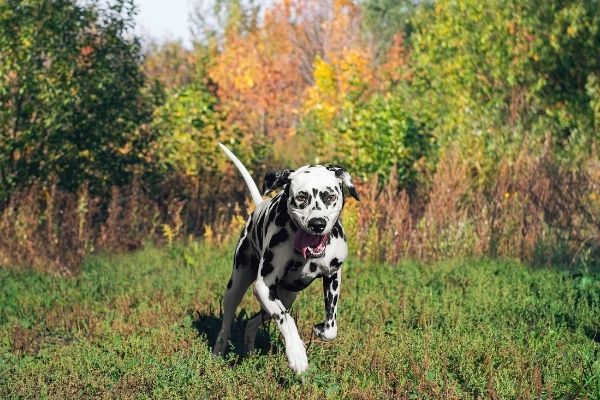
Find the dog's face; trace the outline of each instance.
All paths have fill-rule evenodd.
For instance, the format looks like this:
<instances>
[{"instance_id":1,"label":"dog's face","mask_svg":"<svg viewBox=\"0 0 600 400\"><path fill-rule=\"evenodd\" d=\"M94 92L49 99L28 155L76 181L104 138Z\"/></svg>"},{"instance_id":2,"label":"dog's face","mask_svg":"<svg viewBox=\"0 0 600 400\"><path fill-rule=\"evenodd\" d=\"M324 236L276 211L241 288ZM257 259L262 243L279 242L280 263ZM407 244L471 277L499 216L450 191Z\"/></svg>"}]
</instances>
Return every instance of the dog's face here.
<instances>
[{"instance_id":1,"label":"dog's face","mask_svg":"<svg viewBox=\"0 0 600 400\"><path fill-rule=\"evenodd\" d=\"M344 204L344 186L348 189L349 193L358 200L358 195L348 172L343 167L315 165L317 166L304 166L295 171L286 170L269 172L265 179L265 188L267 193L276 188L288 185L288 191L287 205L288 213L299 228L312 235L326 235L331 231L339 216Z\"/></svg>"},{"instance_id":2,"label":"dog's face","mask_svg":"<svg viewBox=\"0 0 600 400\"><path fill-rule=\"evenodd\" d=\"M311 167L305 166L291 174L287 201L289 214L299 228L313 235L324 235L330 232L338 218L343 206L343 195L342 184L333 171L329 170L323 166L317 166Z\"/></svg>"}]
</instances>

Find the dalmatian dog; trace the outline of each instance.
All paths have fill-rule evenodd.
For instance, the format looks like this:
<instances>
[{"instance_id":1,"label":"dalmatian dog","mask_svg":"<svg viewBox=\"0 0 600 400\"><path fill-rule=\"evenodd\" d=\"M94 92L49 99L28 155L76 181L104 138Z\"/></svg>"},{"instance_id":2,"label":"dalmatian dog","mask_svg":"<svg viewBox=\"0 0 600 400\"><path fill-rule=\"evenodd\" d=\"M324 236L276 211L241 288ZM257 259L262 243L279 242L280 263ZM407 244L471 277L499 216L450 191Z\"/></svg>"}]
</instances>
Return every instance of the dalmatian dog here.
<instances>
[{"instance_id":1,"label":"dalmatian dog","mask_svg":"<svg viewBox=\"0 0 600 400\"><path fill-rule=\"evenodd\" d=\"M344 195L346 191L358 201L359 197L348 171L341 167L316 165L304 166L296 170L268 171L265 177L263 194L282 189L274 198L263 199L255 183L245 167L229 149L220 143L220 147L238 168L249 188L256 207L246 222L235 251L233 269L223 300L223 317L222 326L213 349L213 355L222 355L226 349L235 312L249 286L254 282L253 292L261 306L261 311L247 322L244 340L247 352L253 352L257 330L262 322L273 318L282 335L289 367L299 374L308 368L306 350L293 317L288 312L299 291L305 289L315 278L322 278L325 309L325 321L314 326L313 332L322 340L332 340L337 336L338 325L336 320L341 281L341 267L347 256L348 251L344 230L338 218L345 202Z\"/></svg>"}]
</instances>

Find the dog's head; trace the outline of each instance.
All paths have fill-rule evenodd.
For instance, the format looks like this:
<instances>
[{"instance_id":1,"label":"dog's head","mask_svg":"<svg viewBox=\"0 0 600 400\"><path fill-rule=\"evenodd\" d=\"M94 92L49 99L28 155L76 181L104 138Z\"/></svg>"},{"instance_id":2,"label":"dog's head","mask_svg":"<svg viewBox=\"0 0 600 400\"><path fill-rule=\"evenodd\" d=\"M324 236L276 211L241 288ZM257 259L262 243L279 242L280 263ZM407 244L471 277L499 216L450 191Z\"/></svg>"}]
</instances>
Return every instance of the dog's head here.
<instances>
[{"instance_id":1,"label":"dog's head","mask_svg":"<svg viewBox=\"0 0 600 400\"><path fill-rule=\"evenodd\" d=\"M326 166L317 165L315 166L303 166L297 170L269 171L265 177L264 189L266 194L278 188L285 188L287 195L287 210L299 230L294 239L294 244L297 249L304 253L306 258L316 258L323 255L328 237L339 216L344 204L345 191L359 201L359 197L350 175L343 167L330 165Z\"/></svg>"}]
</instances>

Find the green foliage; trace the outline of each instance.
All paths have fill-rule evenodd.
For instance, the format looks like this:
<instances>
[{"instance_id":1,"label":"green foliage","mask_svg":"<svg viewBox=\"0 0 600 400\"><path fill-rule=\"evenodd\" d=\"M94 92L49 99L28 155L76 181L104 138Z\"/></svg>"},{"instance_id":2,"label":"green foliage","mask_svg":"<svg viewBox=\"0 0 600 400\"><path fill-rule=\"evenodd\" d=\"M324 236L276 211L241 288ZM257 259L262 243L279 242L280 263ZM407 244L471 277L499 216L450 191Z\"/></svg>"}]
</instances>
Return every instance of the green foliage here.
<instances>
[{"instance_id":1,"label":"green foliage","mask_svg":"<svg viewBox=\"0 0 600 400\"><path fill-rule=\"evenodd\" d=\"M207 89L205 85L195 82L169 95L164 105L156 110L152 127L157 133L156 151L160 164L168 168L191 176L200 174L207 171L216 169L218 150L216 143L222 128L223 119L220 114L215 108L218 100Z\"/></svg>"},{"instance_id":2,"label":"green foliage","mask_svg":"<svg viewBox=\"0 0 600 400\"><path fill-rule=\"evenodd\" d=\"M492 167L499 158L513 157L524 144L540 152L546 142L564 160L579 161L589 154L590 146L598 137L590 91L600 65L600 15L597 1L552 1L541 4L509 0L497 0L489 2L441 0L431 7L421 7L412 21L416 31L412 37L414 77L412 88L414 117L429 127L442 148L458 142L464 154L484 176L494 171Z\"/></svg>"},{"instance_id":3,"label":"green foliage","mask_svg":"<svg viewBox=\"0 0 600 400\"><path fill-rule=\"evenodd\" d=\"M412 33L411 18L417 8L417 4L421 3L421 7L425 3L412 0L370 0L362 3L363 12L364 12L363 22L364 28L367 33L370 40L374 42L375 51L377 52L376 59L381 60L385 55L393 41L393 37L398 34L403 34L409 38Z\"/></svg>"},{"instance_id":4,"label":"green foliage","mask_svg":"<svg viewBox=\"0 0 600 400\"><path fill-rule=\"evenodd\" d=\"M153 147L158 169L165 173L179 173L192 177L208 173L214 173L232 166L216 145L218 140L225 141L250 170L262 164L269 153L269 148L260 135L245 134L234 125L227 125L225 112L219 107L219 99L211 90L209 81L200 70L192 79L191 83L168 94L166 102L155 110L151 128L156 139Z\"/></svg>"},{"instance_id":5,"label":"green foliage","mask_svg":"<svg viewBox=\"0 0 600 400\"><path fill-rule=\"evenodd\" d=\"M248 1L234 0L210 0L206 1L195 2L191 17L191 28L196 40L200 43L207 43L211 46L220 45L228 35L244 35L254 30L257 26L259 16L260 6L255 4L253 0Z\"/></svg>"},{"instance_id":6,"label":"green foliage","mask_svg":"<svg viewBox=\"0 0 600 400\"><path fill-rule=\"evenodd\" d=\"M367 103L344 110L335 125L336 135L338 140L340 164L351 166L353 174L366 180L370 176L377 176L380 183L386 183L390 178L392 172L396 172L399 185L403 187L413 187L417 180L416 164L428 151L428 138L410 116L405 112L402 100L399 96L389 93L385 95L375 95Z\"/></svg>"},{"instance_id":7,"label":"green foliage","mask_svg":"<svg viewBox=\"0 0 600 400\"><path fill-rule=\"evenodd\" d=\"M141 163L150 137L139 129L140 124L149 121L151 109L149 98L144 95L144 77L140 70L141 59L139 42L132 34L134 8L130 0L117 0L102 8L94 3L83 4L74 0L47 1L37 0L23 1L7 0L0 3L0 198L5 198L13 188L27 184L37 178L44 179L51 175L58 176L60 185L68 189L75 189L85 180L89 181L93 190L128 181L134 165Z\"/></svg>"},{"instance_id":8,"label":"green foliage","mask_svg":"<svg viewBox=\"0 0 600 400\"><path fill-rule=\"evenodd\" d=\"M81 275L68 279L37 273L0 270L0 398L25 398L253 398L312 399L356 397L367 398L430 398L467 399L486 398L492 393L499 398L578 398L599 399L600 370L597 316L600 312L600 278L591 274L575 277L558 270L529 268L510 262L447 262L432 264L403 263L395 266L351 262L344 266L343 297L339 305L339 337L331 343L312 341L308 348L310 368L302 379L290 372L276 327L269 325L260 330L257 345L261 352L243 358L243 321L234 322L232 349L224 360L216 359L209 353L220 323L220 296L230 275L232 245L220 251L203 244L193 243L161 250L150 247L130 255L91 257ZM300 294L292 309L302 336L308 342L312 326L323 318L322 289L318 280ZM238 316L243 320L260 308L251 293L247 293Z\"/></svg>"}]
</instances>

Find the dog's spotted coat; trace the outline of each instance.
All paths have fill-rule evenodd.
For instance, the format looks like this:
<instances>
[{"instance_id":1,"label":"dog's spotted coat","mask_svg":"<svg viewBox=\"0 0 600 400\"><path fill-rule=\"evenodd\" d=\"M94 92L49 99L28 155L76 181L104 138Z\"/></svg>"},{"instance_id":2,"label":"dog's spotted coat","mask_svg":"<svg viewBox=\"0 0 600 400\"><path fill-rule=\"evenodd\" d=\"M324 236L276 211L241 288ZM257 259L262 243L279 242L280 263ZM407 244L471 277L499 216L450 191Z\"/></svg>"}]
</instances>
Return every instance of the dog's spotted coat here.
<instances>
[{"instance_id":1,"label":"dog's spotted coat","mask_svg":"<svg viewBox=\"0 0 600 400\"><path fill-rule=\"evenodd\" d=\"M268 173L265 179L265 194L281 187L281 192L268 201L258 198L256 186L234 155L225 148L226 153L240 169L252 193L257 206L246 222L235 251L233 271L223 301L223 323L213 350L214 355L222 355L226 348L235 311L249 286L255 281L254 292L263 310L247 322L245 336L246 351L253 352L256 333L261 323L272 318L282 333L289 365L295 372L303 372L308 366L304 344L298 333L295 321L288 312L298 292L304 289L315 279L322 278L325 308L325 321L314 326L314 333L323 340L333 340L337 334L337 305L339 300L341 284L341 267L347 256L347 247L344 230L338 218L344 203L344 187L358 200L358 195L346 170L336 166L305 166L295 171L286 170ZM308 259L294 245L294 237L308 234L321 238L326 248L308 248Z\"/></svg>"}]
</instances>

